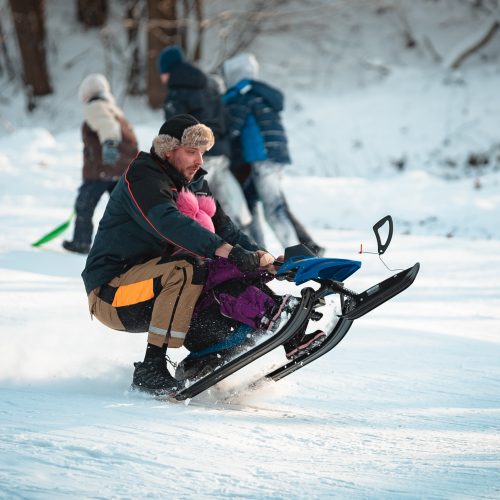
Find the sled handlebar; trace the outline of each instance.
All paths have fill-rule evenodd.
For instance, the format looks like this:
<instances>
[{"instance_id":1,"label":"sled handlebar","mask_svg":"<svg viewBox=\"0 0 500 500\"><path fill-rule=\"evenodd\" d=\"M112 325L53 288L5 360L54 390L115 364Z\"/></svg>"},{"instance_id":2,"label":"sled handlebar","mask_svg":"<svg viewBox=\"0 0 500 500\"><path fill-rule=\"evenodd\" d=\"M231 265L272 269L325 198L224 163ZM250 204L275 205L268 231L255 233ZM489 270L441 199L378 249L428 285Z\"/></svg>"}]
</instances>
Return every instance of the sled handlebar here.
<instances>
[{"instance_id":1,"label":"sled handlebar","mask_svg":"<svg viewBox=\"0 0 500 500\"><path fill-rule=\"evenodd\" d=\"M378 250L378 254L381 255L386 251L391 241L393 234L393 221L391 216L387 215L381 219L373 226L373 230L375 234L377 241ZM382 239L380 233L380 229L388 222L388 231L385 243L382 243Z\"/></svg>"}]
</instances>

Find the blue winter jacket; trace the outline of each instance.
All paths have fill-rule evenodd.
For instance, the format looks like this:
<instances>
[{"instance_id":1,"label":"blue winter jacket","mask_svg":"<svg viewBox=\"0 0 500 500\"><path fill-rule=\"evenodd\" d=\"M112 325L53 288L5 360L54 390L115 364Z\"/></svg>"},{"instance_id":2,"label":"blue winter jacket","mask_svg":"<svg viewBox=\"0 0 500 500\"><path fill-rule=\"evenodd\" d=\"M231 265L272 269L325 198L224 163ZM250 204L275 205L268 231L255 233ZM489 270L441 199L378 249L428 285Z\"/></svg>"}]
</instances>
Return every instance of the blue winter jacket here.
<instances>
[{"instance_id":1,"label":"blue winter jacket","mask_svg":"<svg viewBox=\"0 0 500 500\"><path fill-rule=\"evenodd\" d=\"M251 163L268 159L281 164L291 163L287 143L287 138L279 113L283 110L284 98L283 93L277 89L260 81L244 79L229 89L223 97L228 111L229 121L229 131L231 139L240 141L242 160L247 163Z\"/></svg>"}]
</instances>

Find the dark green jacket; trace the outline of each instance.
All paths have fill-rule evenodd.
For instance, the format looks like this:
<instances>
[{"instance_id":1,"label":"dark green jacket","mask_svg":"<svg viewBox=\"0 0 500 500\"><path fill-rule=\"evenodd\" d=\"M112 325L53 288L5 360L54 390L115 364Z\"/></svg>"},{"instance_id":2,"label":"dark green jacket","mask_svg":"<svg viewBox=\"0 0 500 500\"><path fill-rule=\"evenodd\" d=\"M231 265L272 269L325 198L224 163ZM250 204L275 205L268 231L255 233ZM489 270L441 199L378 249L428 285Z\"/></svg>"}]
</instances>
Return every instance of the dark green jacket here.
<instances>
[{"instance_id":1,"label":"dark green jacket","mask_svg":"<svg viewBox=\"0 0 500 500\"><path fill-rule=\"evenodd\" d=\"M215 250L226 242L232 245L239 244L250 251L258 249L257 245L238 229L224 212L218 202L216 212L212 220L215 227L215 234L206 229L189 217L184 215L177 209L176 203L178 192L185 187L200 196L212 195L203 177L206 172L200 169L193 180L189 183L167 162L160 159L156 154L141 152L121 178L111 195L91 249L82 276L87 293L99 286L103 285L132 267L159 256L167 258L180 247L183 253L195 258L200 257L213 258Z\"/></svg>"}]
</instances>

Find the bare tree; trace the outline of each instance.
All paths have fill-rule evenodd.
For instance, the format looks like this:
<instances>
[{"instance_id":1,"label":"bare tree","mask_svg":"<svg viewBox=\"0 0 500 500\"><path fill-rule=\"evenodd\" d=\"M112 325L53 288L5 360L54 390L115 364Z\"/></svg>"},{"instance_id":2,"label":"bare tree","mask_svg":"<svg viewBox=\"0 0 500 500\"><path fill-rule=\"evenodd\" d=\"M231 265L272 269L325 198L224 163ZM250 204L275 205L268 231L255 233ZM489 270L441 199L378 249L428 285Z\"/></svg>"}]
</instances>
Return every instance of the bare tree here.
<instances>
[{"instance_id":1,"label":"bare tree","mask_svg":"<svg viewBox=\"0 0 500 500\"><path fill-rule=\"evenodd\" d=\"M6 74L9 79L13 79L15 76L15 71L14 66L11 59L7 45L1 20L0 16L0 45L1 59L3 59L3 63L0 59L0 75Z\"/></svg>"},{"instance_id":2,"label":"bare tree","mask_svg":"<svg viewBox=\"0 0 500 500\"><path fill-rule=\"evenodd\" d=\"M101 27L106 23L108 12L108 4L107 0L77 0L77 17L79 21L87 27Z\"/></svg>"},{"instance_id":3,"label":"bare tree","mask_svg":"<svg viewBox=\"0 0 500 500\"><path fill-rule=\"evenodd\" d=\"M148 40L147 56L148 78L147 90L149 103L152 108L159 108L163 101L165 91L162 85L156 66L156 60L159 53L165 46L174 43L178 43L177 15L176 0L147 0L148 17L148 26L147 30Z\"/></svg>"},{"instance_id":4,"label":"bare tree","mask_svg":"<svg viewBox=\"0 0 500 500\"><path fill-rule=\"evenodd\" d=\"M194 0L195 4L195 12L197 24L197 31L196 40L194 44L193 58L192 58L195 62L200 60L202 54L203 36L205 27L203 9L203 0Z\"/></svg>"},{"instance_id":5,"label":"bare tree","mask_svg":"<svg viewBox=\"0 0 500 500\"><path fill-rule=\"evenodd\" d=\"M289 28L290 19L285 16L279 11L279 7L287 1L285 0L254 0L248 10L238 11L229 9L221 12L212 19L202 21L203 25L217 32L219 41L218 56L214 64L213 71L220 67L224 60L248 48L258 35L264 32L277 32Z\"/></svg>"},{"instance_id":6,"label":"bare tree","mask_svg":"<svg viewBox=\"0 0 500 500\"><path fill-rule=\"evenodd\" d=\"M45 42L45 21L44 17L45 7L45 0L10 0L10 6L18 41L20 51L23 63L24 80L28 97L28 110L31 111L35 108L35 102L34 97L53 93L49 80L46 61Z\"/></svg>"},{"instance_id":7,"label":"bare tree","mask_svg":"<svg viewBox=\"0 0 500 500\"><path fill-rule=\"evenodd\" d=\"M126 26L128 39L128 45L131 51L130 60L130 64L128 72L128 79L126 92L130 95L140 95L142 91L140 81L141 73L141 69L139 49L139 27L140 21L141 5L139 0L127 0Z\"/></svg>"},{"instance_id":8,"label":"bare tree","mask_svg":"<svg viewBox=\"0 0 500 500\"><path fill-rule=\"evenodd\" d=\"M183 8L182 17L178 16L178 35L181 46L187 55L189 55L189 59L195 62L199 61L201 57L203 34L206 22L203 17L203 0L182 0L181 4ZM196 31L195 35L192 30L194 41L191 41L189 35L190 32L189 27L193 23L192 19L193 15Z\"/></svg>"},{"instance_id":9,"label":"bare tree","mask_svg":"<svg viewBox=\"0 0 500 500\"><path fill-rule=\"evenodd\" d=\"M178 37L180 45L186 53L187 52L188 46L188 27L187 22L184 22L178 26ZM182 19L188 19L190 15L191 9L191 4L192 4L191 0L181 0L182 10Z\"/></svg>"}]
</instances>

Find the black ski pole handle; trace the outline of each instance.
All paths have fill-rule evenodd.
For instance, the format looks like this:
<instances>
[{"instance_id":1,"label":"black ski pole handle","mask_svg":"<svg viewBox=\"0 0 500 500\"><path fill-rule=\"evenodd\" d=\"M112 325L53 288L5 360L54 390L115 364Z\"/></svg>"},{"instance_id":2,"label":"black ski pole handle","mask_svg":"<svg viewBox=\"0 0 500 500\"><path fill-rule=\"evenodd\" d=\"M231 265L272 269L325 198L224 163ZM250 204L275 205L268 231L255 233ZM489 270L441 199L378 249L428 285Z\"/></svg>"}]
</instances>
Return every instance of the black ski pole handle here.
<instances>
[{"instance_id":1,"label":"black ski pole handle","mask_svg":"<svg viewBox=\"0 0 500 500\"><path fill-rule=\"evenodd\" d=\"M377 241L378 250L378 254L381 255L386 251L391 241L393 233L393 221L391 216L387 215L381 219L373 226L373 230L375 234ZM386 222L389 224L388 231L387 240L382 244L379 230Z\"/></svg>"}]
</instances>

